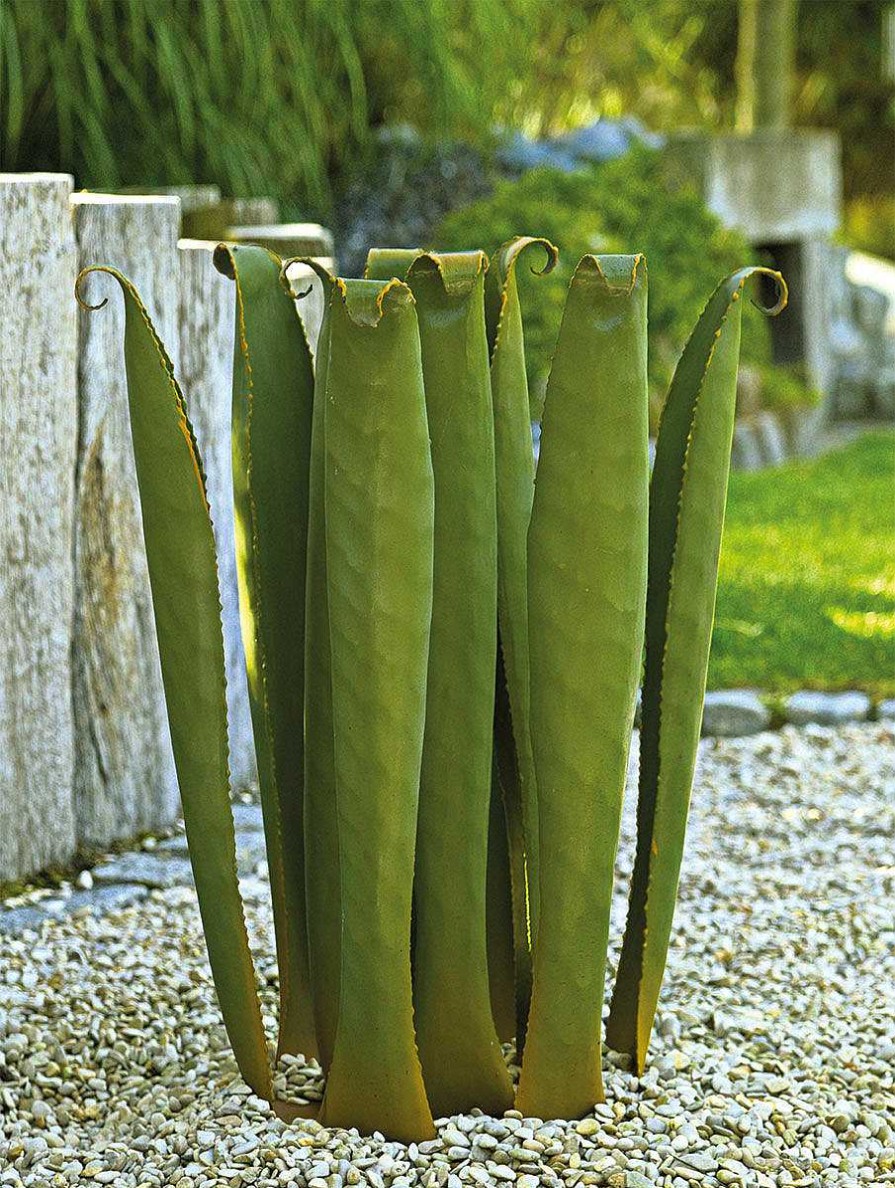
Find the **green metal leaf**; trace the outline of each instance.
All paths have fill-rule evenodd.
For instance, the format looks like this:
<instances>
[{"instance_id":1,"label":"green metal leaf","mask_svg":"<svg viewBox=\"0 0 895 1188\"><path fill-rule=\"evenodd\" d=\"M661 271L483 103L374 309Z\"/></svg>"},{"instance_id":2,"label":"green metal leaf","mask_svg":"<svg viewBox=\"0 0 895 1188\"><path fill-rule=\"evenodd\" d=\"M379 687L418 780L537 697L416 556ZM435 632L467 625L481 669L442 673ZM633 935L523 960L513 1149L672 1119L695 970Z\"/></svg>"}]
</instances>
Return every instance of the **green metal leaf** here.
<instances>
[{"instance_id":1,"label":"green metal leaf","mask_svg":"<svg viewBox=\"0 0 895 1188\"><path fill-rule=\"evenodd\" d=\"M503 670L498 675L495 745L500 754L501 783L511 842L509 859L514 909L514 945L517 989L516 1054L521 1060L527 1024L531 978L529 934L536 935L539 903L537 794L530 735L527 564L527 538L531 515L535 475L522 318L515 269L520 256L531 247L538 247L547 257L538 275L550 272L558 259L557 249L547 240L519 236L503 245L493 258L486 282L486 312L491 358L491 377L495 443L498 538L498 636Z\"/></svg>"},{"instance_id":2,"label":"green metal leaf","mask_svg":"<svg viewBox=\"0 0 895 1188\"><path fill-rule=\"evenodd\" d=\"M528 547L532 741L537 778L540 837L540 916L534 950L534 979L527 1040L516 1104L523 1113L544 1118L580 1116L603 1098L600 1031L614 865L642 649L647 565L648 417L645 261L639 256L585 256L572 278L549 382Z\"/></svg>"},{"instance_id":3,"label":"green metal leaf","mask_svg":"<svg viewBox=\"0 0 895 1188\"><path fill-rule=\"evenodd\" d=\"M607 1028L607 1041L617 1050L630 1053L639 1072L644 1065L665 964L673 917L699 735L711 636L734 420L743 287L751 275L763 274L774 278L782 297L774 313L785 306L786 288L781 275L764 268L745 268L722 281L703 311L683 352L671 384L660 427L650 493L648 593L646 619L646 662L643 692L637 851L625 934Z\"/></svg>"},{"instance_id":4,"label":"green metal leaf","mask_svg":"<svg viewBox=\"0 0 895 1188\"><path fill-rule=\"evenodd\" d=\"M273 1099L269 1062L237 879L234 826L230 804L223 643L214 540L200 458L184 402L169 359L133 284L115 269L104 267L84 270L78 278L78 291L87 272L103 271L117 279L124 296L126 315L124 346L131 428L150 581L167 708L190 855L211 968L226 1028L242 1076L259 1097Z\"/></svg>"},{"instance_id":5,"label":"green metal leaf","mask_svg":"<svg viewBox=\"0 0 895 1188\"><path fill-rule=\"evenodd\" d=\"M236 282L236 344L234 370L232 439L237 559L241 616L269 867L280 980L279 1053L317 1055L308 965L303 814L304 754L304 626L313 377L310 353L292 296L281 281L281 260L263 247L220 244L215 253L215 265Z\"/></svg>"},{"instance_id":6,"label":"green metal leaf","mask_svg":"<svg viewBox=\"0 0 895 1188\"><path fill-rule=\"evenodd\" d=\"M482 252L422 254L411 260L405 274L417 308L435 493L433 598L428 667L425 734L421 772L414 903L415 918L414 1003L418 1044L429 1098L436 1115L449 1115L477 1107L498 1114L512 1105L512 1087L491 1014L487 953L486 892L494 714L497 614L497 529L494 436L484 305L484 282L488 259ZM408 258L398 253L372 251L368 257L367 274L383 279Z\"/></svg>"},{"instance_id":7,"label":"green metal leaf","mask_svg":"<svg viewBox=\"0 0 895 1188\"><path fill-rule=\"evenodd\" d=\"M410 953L410 925L432 597L434 494L417 323L412 294L405 284L339 280L330 305L329 350L325 373L325 543L331 651L334 745L341 880L342 937L338 1023L321 1118L328 1125L379 1131L396 1140L418 1140L435 1134L414 1038Z\"/></svg>"},{"instance_id":8,"label":"green metal leaf","mask_svg":"<svg viewBox=\"0 0 895 1188\"><path fill-rule=\"evenodd\" d=\"M512 1016L512 1025L503 1032L497 1030L502 1039L515 1040L517 1064L521 1061L524 1052L532 985L531 940L529 926L529 871L527 867L521 778L502 654L498 651L494 723L494 790L499 800L500 816L495 819L493 807L489 830L499 827L503 840L492 839L489 851L489 913L488 920L489 972L492 978L492 1008L496 1020ZM505 937L497 931L509 925L509 935ZM505 902L510 904L508 917L502 906Z\"/></svg>"},{"instance_id":9,"label":"green metal leaf","mask_svg":"<svg viewBox=\"0 0 895 1188\"><path fill-rule=\"evenodd\" d=\"M305 629L305 766L304 819L309 958L312 994L320 1063L325 1072L330 1066L335 1040L339 1003L341 904L333 727L332 678L325 528L325 409L331 323L331 303L335 288L333 278L325 274L325 311L318 342L311 448Z\"/></svg>"}]
</instances>

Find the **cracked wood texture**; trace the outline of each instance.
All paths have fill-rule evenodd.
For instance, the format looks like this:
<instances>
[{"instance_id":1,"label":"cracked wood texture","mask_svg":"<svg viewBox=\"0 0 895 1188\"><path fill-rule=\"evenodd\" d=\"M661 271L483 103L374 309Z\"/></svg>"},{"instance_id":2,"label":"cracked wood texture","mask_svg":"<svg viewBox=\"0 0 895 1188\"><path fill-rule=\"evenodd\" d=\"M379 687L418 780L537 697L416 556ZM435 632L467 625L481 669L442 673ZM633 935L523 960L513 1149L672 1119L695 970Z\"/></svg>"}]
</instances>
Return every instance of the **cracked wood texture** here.
<instances>
[{"instance_id":1,"label":"cracked wood texture","mask_svg":"<svg viewBox=\"0 0 895 1188\"><path fill-rule=\"evenodd\" d=\"M80 312L78 376L79 421L76 483L74 672L73 693L76 736L74 796L78 841L96 847L168 825L177 815L178 795L163 693L129 425L124 357L124 307L110 279L94 274L84 284L85 298L94 304L109 298L102 312ZM71 198L80 267L107 263L121 270L138 288L161 338L177 366L179 199L170 196L138 197L84 193Z\"/></svg>"},{"instance_id":2,"label":"cracked wood texture","mask_svg":"<svg viewBox=\"0 0 895 1188\"><path fill-rule=\"evenodd\" d=\"M68 210L73 179L65 174L0 174L0 452L0 612L4 626L0 667L0 880L20 878L72 855L75 843L72 791L74 748L71 696L71 639L73 608L72 547L76 429L76 320L73 290L77 257Z\"/></svg>"},{"instance_id":3,"label":"cracked wood texture","mask_svg":"<svg viewBox=\"0 0 895 1188\"><path fill-rule=\"evenodd\" d=\"M226 673L231 786L237 791L258 782L244 652L241 634L235 557L231 425L235 289L231 280L217 272L212 259L216 241L181 239L178 245L180 272L179 318L180 328L180 379L206 475L208 496L214 529L222 609Z\"/></svg>"}]
</instances>

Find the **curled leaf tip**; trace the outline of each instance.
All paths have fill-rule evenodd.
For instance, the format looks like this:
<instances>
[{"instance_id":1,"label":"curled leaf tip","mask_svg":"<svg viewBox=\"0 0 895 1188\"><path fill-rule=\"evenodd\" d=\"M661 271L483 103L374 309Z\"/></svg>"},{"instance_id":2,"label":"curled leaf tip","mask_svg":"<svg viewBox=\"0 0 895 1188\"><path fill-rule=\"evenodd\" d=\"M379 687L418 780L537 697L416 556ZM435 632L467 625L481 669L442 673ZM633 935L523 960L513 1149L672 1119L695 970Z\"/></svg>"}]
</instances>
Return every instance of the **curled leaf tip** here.
<instances>
[{"instance_id":1,"label":"curled leaf tip","mask_svg":"<svg viewBox=\"0 0 895 1188\"><path fill-rule=\"evenodd\" d=\"M325 284L338 285L337 278L317 258L308 256L295 256L282 260L279 279L286 289L290 297L296 300L300 300L308 296L313 291L313 285L309 283L308 287L297 292L292 289L287 275L289 268L300 264L310 268Z\"/></svg>"},{"instance_id":2,"label":"curled leaf tip","mask_svg":"<svg viewBox=\"0 0 895 1188\"><path fill-rule=\"evenodd\" d=\"M637 283L640 269L646 270L646 258L641 252L633 255L602 255L586 254L580 261L573 274L572 283L580 279L591 278L603 285L611 295L631 295Z\"/></svg>"},{"instance_id":3,"label":"curled leaf tip","mask_svg":"<svg viewBox=\"0 0 895 1188\"><path fill-rule=\"evenodd\" d=\"M400 277L410 282L412 278L424 275L437 277L448 296L461 297L468 293L483 273L487 272L489 262L486 254L480 250L443 252L412 249L393 249L373 248L368 254L364 278L384 280L393 277Z\"/></svg>"},{"instance_id":4,"label":"curled leaf tip","mask_svg":"<svg viewBox=\"0 0 895 1188\"><path fill-rule=\"evenodd\" d=\"M280 265L280 258L275 252L265 245L254 242L237 243L230 241L220 241L215 248L212 257L214 265L221 274L231 279L236 280L236 257L241 254L264 253L276 264Z\"/></svg>"},{"instance_id":5,"label":"curled leaf tip","mask_svg":"<svg viewBox=\"0 0 895 1188\"><path fill-rule=\"evenodd\" d=\"M544 262L540 268L532 265L530 271L535 276L545 275L552 271L558 261L558 250L552 242L543 237L516 236L503 243L490 260L493 271L489 274L492 280L486 282L486 313L492 362L495 357L508 304L511 299L510 290L517 262L523 252L533 245L541 248L545 254Z\"/></svg>"},{"instance_id":6,"label":"curled leaf tip","mask_svg":"<svg viewBox=\"0 0 895 1188\"><path fill-rule=\"evenodd\" d=\"M362 279L371 279L382 278L387 274L404 276L418 257L425 254L423 249L418 247L410 249L400 248L373 248L369 249Z\"/></svg>"},{"instance_id":7,"label":"curled leaf tip","mask_svg":"<svg viewBox=\"0 0 895 1188\"><path fill-rule=\"evenodd\" d=\"M410 287L403 281L394 277L386 281L377 280L333 278L334 289L347 316L357 326L375 328L389 312L415 303Z\"/></svg>"},{"instance_id":8,"label":"curled leaf tip","mask_svg":"<svg viewBox=\"0 0 895 1188\"><path fill-rule=\"evenodd\" d=\"M233 254L233 245L225 242L220 242L215 248L213 252L213 263L216 269L223 275L233 280L236 275Z\"/></svg>"},{"instance_id":9,"label":"curled leaf tip","mask_svg":"<svg viewBox=\"0 0 895 1188\"><path fill-rule=\"evenodd\" d=\"M377 299L377 307L381 316L391 308L395 308L407 304L414 304L413 294L407 284L397 278L392 278L382 289Z\"/></svg>"},{"instance_id":10,"label":"curled leaf tip","mask_svg":"<svg viewBox=\"0 0 895 1188\"><path fill-rule=\"evenodd\" d=\"M81 309L92 312L102 309L108 304L108 298L106 297L96 304L91 303L82 295L82 286L88 275L95 272L111 272L106 266L94 265L82 269L75 280L74 293L77 302Z\"/></svg>"},{"instance_id":11,"label":"curled leaf tip","mask_svg":"<svg viewBox=\"0 0 895 1188\"><path fill-rule=\"evenodd\" d=\"M788 303L788 285L783 275L779 271L766 267L757 267L752 271L752 275L762 275L771 278L775 283L776 302L770 306L766 306L761 302L751 298L751 303L765 314L773 317L779 315L786 307Z\"/></svg>"},{"instance_id":12,"label":"curled leaf tip","mask_svg":"<svg viewBox=\"0 0 895 1188\"><path fill-rule=\"evenodd\" d=\"M538 243L544 248L545 254L545 260L543 264L540 268L533 264L530 267L530 271L535 275L545 275L549 273L554 269L558 262L559 256L559 249L549 241L545 240L532 240L533 243Z\"/></svg>"},{"instance_id":13,"label":"curled leaf tip","mask_svg":"<svg viewBox=\"0 0 895 1188\"><path fill-rule=\"evenodd\" d=\"M487 254L480 250L441 253L437 252L422 252L412 262L406 272L407 278L423 273L438 275L446 293L453 296L461 296L469 292L481 274L487 271L489 264Z\"/></svg>"},{"instance_id":14,"label":"curled leaf tip","mask_svg":"<svg viewBox=\"0 0 895 1188\"><path fill-rule=\"evenodd\" d=\"M505 280L523 251L533 246L540 247L544 253L544 262L539 268L532 263L529 270L535 275L545 275L551 272L558 262L559 254L558 248L549 240L544 237L516 236L503 244L496 254L496 258L502 278Z\"/></svg>"}]
</instances>

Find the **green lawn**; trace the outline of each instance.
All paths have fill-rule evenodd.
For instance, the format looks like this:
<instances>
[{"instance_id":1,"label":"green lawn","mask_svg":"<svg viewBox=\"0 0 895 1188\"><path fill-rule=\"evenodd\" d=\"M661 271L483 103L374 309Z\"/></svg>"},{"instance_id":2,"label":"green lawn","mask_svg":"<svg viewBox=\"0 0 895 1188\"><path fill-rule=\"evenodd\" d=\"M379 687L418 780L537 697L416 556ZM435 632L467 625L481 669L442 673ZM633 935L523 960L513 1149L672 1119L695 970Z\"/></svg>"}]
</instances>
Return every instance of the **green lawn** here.
<instances>
[{"instance_id":1,"label":"green lawn","mask_svg":"<svg viewBox=\"0 0 895 1188\"><path fill-rule=\"evenodd\" d=\"M878 696L895 696L895 432L876 430L822 457L754 474L732 474L720 568L719 587L708 688L756 686L777 694L801 687L826 689L860 688Z\"/></svg>"}]
</instances>

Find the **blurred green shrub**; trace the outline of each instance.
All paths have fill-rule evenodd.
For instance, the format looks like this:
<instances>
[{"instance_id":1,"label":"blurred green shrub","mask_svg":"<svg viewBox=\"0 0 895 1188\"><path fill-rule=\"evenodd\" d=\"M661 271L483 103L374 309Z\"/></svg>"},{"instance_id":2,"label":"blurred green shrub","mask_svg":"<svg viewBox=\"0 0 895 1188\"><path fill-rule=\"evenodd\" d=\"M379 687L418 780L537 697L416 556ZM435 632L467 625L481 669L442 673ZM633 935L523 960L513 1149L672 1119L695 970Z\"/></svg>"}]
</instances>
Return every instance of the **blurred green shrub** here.
<instances>
[{"instance_id":1,"label":"blurred green shrub","mask_svg":"<svg viewBox=\"0 0 895 1188\"><path fill-rule=\"evenodd\" d=\"M534 279L519 269L519 282L524 309L530 384L537 390L547 376L571 273L583 253L644 251L650 270L649 307L649 373L655 401L662 401L679 354L717 278L755 260L755 254L741 234L724 228L693 189L671 189L663 173L661 153L639 145L618 159L568 174L552 168L535 169L516 180L498 181L492 195L455 211L444 218L434 232L434 246L443 250L481 247L490 252L524 228L550 239L560 248L560 263L550 276ZM761 364L769 359L769 335L765 319L755 309L744 308L743 359ZM537 285L537 300L525 300L532 285Z\"/></svg>"},{"instance_id":2,"label":"blurred green shrub","mask_svg":"<svg viewBox=\"0 0 895 1188\"><path fill-rule=\"evenodd\" d=\"M863 251L895 259L895 194L874 194L852 198L844 206L844 223L841 238L848 246Z\"/></svg>"},{"instance_id":3,"label":"blurred green shrub","mask_svg":"<svg viewBox=\"0 0 895 1188\"><path fill-rule=\"evenodd\" d=\"M808 383L803 366L798 364L764 366L760 368L761 387L760 392L761 406L766 409L783 413L815 406L822 400L822 394Z\"/></svg>"}]
</instances>

